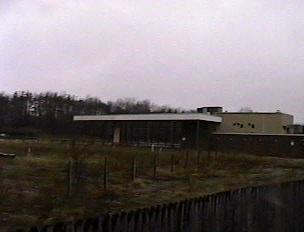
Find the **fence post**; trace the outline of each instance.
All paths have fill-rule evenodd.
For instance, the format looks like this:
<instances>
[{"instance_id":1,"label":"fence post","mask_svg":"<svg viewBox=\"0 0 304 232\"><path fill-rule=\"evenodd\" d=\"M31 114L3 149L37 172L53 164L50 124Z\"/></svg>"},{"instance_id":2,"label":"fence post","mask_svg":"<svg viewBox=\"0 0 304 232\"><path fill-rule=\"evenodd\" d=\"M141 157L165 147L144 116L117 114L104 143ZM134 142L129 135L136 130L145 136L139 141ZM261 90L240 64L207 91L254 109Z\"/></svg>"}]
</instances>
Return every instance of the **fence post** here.
<instances>
[{"instance_id":1,"label":"fence post","mask_svg":"<svg viewBox=\"0 0 304 232\"><path fill-rule=\"evenodd\" d=\"M2 189L4 187L3 184L3 179L2 174L3 170L2 167L2 163L0 159L0 188ZM0 193L1 195L1 190Z\"/></svg>"},{"instance_id":2,"label":"fence post","mask_svg":"<svg viewBox=\"0 0 304 232\"><path fill-rule=\"evenodd\" d=\"M30 143L29 142L27 149L27 155L30 156L31 156L32 152L32 148Z\"/></svg>"},{"instance_id":3,"label":"fence post","mask_svg":"<svg viewBox=\"0 0 304 232\"><path fill-rule=\"evenodd\" d=\"M68 142L65 147L66 153L66 155L69 155L71 153L70 150L70 145Z\"/></svg>"},{"instance_id":4,"label":"fence post","mask_svg":"<svg viewBox=\"0 0 304 232\"><path fill-rule=\"evenodd\" d=\"M151 152L154 152L155 150L155 145L153 143L151 146Z\"/></svg>"},{"instance_id":5,"label":"fence post","mask_svg":"<svg viewBox=\"0 0 304 232\"><path fill-rule=\"evenodd\" d=\"M108 188L108 166L107 157L105 157L104 160L104 177L103 175L104 183L104 190L107 190Z\"/></svg>"},{"instance_id":6,"label":"fence post","mask_svg":"<svg viewBox=\"0 0 304 232\"><path fill-rule=\"evenodd\" d=\"M172 174L175 170L175 158L173 153L171 156L171 168L170 169Z\"/></svg>"},{"instance_id":7,"label":"fence post","mask_svg":"<svg viewBox=\"0 0 304 232\"><path fill-rule=\"evenodd\" d=\"M153 169L153 178L155 179L157 175L157 164L158 156L158 152L154 154Z\"/></svg>"},{"instance_id":8,"label":"fence post","mask_svg":"<svg viewBox=\"0 0 304 232\"><path fill-rule=\"evenodd\" d=\"M199 149L197 152L197 169L199 169L200 165L200 159L201 153Z\"/></svg>"},{"instance_id":9,"label":"fence post","mask_svg":"<svg viewBox=\"0 0 304 232\"><path fill-rule=\"evenodd\" d=\"M145 164L144 160L145 162L144 157L140 157L140 162L139 166L141 166L137 169L140 169L140 174L138 175L144 175L145 173L145 169L144 168Z\"/></svg>"},{"instance_id":10,"label":"fence post","mask_svg":"<svg viewBox=\"0 0 304 232\"><path fill-rule=\"evenodd\" d=\"M72 196L73 180L73 161L71 160L70 159L68 163L67 182L68 182L67 185L68 183L67 190L67 196L70 197Z\"/></svg>"},{"instance_id":11,"label":"fence post","mask_svg":"<svg viewBox=\"0 0 304 232\"><path fill-rule=\"evenodd\" d=\"M136 178L137 170L137 162L136 157L133 157L132 164L132 180L133 182Z\"/></svg>"},{"instance_id":12,"label":"fence post","mask_svg":"<svg viewBox=\"0 0 304 232\"><path fill-rule=\"evenodd\" d=\"M186 151L185 157L186 155L185 160L184 168L188 168L189 158L189 153L190 152Z\"/></svg>"}]
</instances>

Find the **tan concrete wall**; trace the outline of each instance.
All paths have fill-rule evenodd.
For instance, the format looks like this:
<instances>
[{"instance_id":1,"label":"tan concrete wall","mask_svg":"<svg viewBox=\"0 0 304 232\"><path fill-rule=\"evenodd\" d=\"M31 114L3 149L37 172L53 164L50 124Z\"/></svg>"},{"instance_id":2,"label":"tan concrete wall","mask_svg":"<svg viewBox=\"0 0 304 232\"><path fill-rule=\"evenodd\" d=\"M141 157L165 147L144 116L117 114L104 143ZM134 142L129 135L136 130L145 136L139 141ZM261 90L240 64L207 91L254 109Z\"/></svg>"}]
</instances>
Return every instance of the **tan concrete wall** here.
<instances>
[{"instance_id":1,"label":"tan concrete wall","mask_svg":"<svg viewBox=\"0 0 304 232\"><path fill-rule=\"evenodd\" d=\"M280 134L285 134L288 132L284 128L288 125L293 124L293 116L285 114L279 113L221 113L217 116L221 116L223 120L217 131L219 133L257 133Z\"/></svg>"}]
</instances>

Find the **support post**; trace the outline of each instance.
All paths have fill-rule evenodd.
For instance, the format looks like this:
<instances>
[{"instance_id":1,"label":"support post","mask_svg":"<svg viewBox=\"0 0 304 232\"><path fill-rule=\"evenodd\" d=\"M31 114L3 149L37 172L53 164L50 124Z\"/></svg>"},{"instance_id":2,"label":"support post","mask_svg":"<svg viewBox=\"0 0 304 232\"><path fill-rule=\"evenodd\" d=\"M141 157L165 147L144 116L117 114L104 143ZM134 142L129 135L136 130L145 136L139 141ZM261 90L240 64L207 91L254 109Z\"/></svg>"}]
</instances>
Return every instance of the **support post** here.
<instances>
[{"instance_id":1,"label":"support post","mask_svg":"<svg viewBox=\"0 0 304 232\"><path fill-rule=\"evenodd\" d=\"M196 127L196 146L197 152L200 148L200 122L201 121L197 120Z\"/></svg>"},{"instance_id":2,"label":"support post","mask_svg":"<svg viewBox=\"0 0 304 232\"><path fill-rule=\"evenodd\" d=\"M170 126L170 142L173 146L174 140L174 121L171 121Z\"/></svg>"},{"instance_id":3,"label":"support post","mask_svg":"<svg viewBox=\"0 0 304 232\"><path fill-rule=\"evenodd\" d=\"M130 142L130 134L129 136L130 128L130 122L126 122L127 126L126 124L126 141L127 139L126 143L129 144Z\"/></svg>"},{"instance_id":4,"label":"support post","mask_svg":"<svg viewBox=\"0 0 304 232\"><path fill-rule=\"evenodd\" d=\"M150 130L150 123L151 122L147 121L146 126L147 136L146 134L147 138L147 143L150 144L151 143Z\"/></svg>"}]
</instances>

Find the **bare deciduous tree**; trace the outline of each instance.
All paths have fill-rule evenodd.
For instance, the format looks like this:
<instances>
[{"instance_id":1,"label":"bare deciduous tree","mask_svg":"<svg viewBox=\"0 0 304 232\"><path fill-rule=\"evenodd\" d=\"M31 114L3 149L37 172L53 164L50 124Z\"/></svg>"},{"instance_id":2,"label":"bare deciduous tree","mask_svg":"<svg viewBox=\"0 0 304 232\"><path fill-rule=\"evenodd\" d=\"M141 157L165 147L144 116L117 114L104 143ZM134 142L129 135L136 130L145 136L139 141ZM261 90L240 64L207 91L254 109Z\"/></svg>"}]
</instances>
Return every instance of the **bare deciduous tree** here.
<instances>
[{"instance_id":1,"label":"bare deciduous tree","mask_svg":"<svg viewBox=\"0 0 304 232\"><path fill-rule=\"evenodd\" d=\"M244 113L248 112L252 112L254 111L250 108L252 107L244 106L240 108L239 112L243 112Z\"/></svg>"}]
</instances>

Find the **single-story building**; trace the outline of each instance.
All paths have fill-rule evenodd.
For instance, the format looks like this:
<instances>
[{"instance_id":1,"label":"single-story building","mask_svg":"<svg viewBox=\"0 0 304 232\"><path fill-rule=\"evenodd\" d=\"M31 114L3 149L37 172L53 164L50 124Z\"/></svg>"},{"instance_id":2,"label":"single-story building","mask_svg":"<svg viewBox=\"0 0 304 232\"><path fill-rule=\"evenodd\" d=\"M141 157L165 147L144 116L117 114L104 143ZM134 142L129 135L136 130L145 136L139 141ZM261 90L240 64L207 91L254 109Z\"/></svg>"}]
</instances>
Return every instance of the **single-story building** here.
<instances>
[{"instance_id":1,"label":"single-story building","mask_svg":"<svg viewBox=\"0 0 304 232\"><path fill-rule=\"evenodd\" d=\"M278 136L287 134L289 126L293 124L293 116L279 112L223 112L222 107L203 107L197 109L197 113L160 113L138 114L123 114L101 115L80 115L74 116L74 120L83 133L97 136L113 144L132 144L144 146L148 146L157 145L166 147L206 149L214 146L219 147L218 140L213 138L228 138L225 142L233 140L236 145L243 146L244 137L253 138L259 141L264 138L259 136L272 134ZM251 143L258 145L262 143ZM277 137L273 144L276 144ZM248 137L251 135L258 135L254 136Z\"/></svg>"},{"instance_id":2,"label":"single-story building","mask_svg":"<svg viewBox=\"0 0 304 232\"><path fill-rule=\"evenodd\" d=\"M111 141L115 144L132 144L143 145L162 144L163 146L174 147L194 147L207 146L209 135L213 132L215 132L218 125L222 122L222 118L218 116L199 113L153 113L149 114L128 114L106 115L94 115L74 116L74 121L78 122L82 129L86 131L93 130L104 140Z\"/></svg>"}]
</instances>

